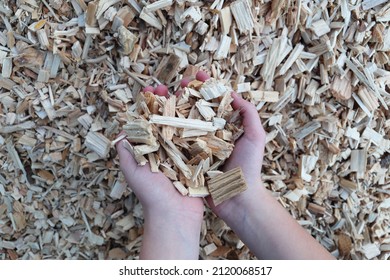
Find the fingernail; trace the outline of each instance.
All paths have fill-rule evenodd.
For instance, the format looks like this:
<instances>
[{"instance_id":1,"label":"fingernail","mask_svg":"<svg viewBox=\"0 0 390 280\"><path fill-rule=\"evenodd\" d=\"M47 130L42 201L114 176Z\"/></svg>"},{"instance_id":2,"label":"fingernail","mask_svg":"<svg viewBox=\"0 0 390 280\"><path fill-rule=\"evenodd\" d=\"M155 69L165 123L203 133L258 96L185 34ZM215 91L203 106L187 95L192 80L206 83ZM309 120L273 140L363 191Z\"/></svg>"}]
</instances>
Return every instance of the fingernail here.
<instances>
[{"instance_id":1,"label":"fingernail","mask_svg":"<svg viewBox=\"0 0 390 280\"><path fill-rule=\"evenodd\" d=\"M183 90L180 90L176 91L175 95L177 96L175 97L178 97L183 94Z\"/></svg>"},{"instance_id":2,"label":"fingernail","mask_svg":"<svg viewBox=\"0 0 390 280\"><path fill-rule=\"evenodd\" d=\"M182 79L180 83L180 87L183 88L187 87L190 81L191 81L189 77L186 77Z\"/></svg>"},{"instance_id":3,"label":"fingernail","mask_svg":"<svg viewBox=\"0 0 390 280\"><path fill-rule=\"evenodd\" d=\"M146 86L143 90L143 92L149 92L154 93L155 90L153 86Z\"/></svg>"},{"instance_id":4,"label":"fingernail","mask_svg":"<svg viewBox=\"0 0 390 280\"><path fill-rule=\"evenodd\" d=\"M168 87L165 85L158 85L155 89L154 93L157 95L161 96L165 96L167 99L169 96L168 91Z\"/></svg>"},{"instance_id":5,"label":"fingernail","mask_svg":"<svg viewBox=\"0 0 390 280\"><path fill-rule=\"evenodd\" d=\"M206 80L210 79L210 77L205 71L201 71L201 70L197 72L196 75L196 79L199 81L205 82Z\"/></svg>"}]
</instances>

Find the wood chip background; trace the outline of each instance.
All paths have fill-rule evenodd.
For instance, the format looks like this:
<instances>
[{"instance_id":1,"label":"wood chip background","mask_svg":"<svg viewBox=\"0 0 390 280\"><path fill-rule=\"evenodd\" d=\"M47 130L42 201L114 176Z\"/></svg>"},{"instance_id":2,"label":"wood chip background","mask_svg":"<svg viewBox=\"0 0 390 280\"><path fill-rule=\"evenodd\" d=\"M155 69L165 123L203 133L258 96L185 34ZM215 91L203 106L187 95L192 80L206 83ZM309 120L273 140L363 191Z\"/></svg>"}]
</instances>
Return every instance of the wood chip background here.
<instances>
[{"instance_id":1,"label":"wood chip background","mask_svg":"<svg viewBox=\"0 0 390 280\"><path fill-rule=\"evenodd\" d=\"M390 3L385 0L315 0L207 1L162 0L156 1L122 0L0 0L0 259L138 259L143 229L143 216L140 204L127 186L119 169L116 151L110 146L126 120L126 114L132 110L133 101L142 87L150 84L167 83L172 93L177 88L184 73L192 75L199 69L208 70L213 77L230 81L233 88L255 104L268 134L263 171L265 185L300 224L339 259L390 259L390 114L388 108L390 104ZM206 210L200 240L200 259L254 259L248 249L222 221Z\"/></svg>"}]
</instances>

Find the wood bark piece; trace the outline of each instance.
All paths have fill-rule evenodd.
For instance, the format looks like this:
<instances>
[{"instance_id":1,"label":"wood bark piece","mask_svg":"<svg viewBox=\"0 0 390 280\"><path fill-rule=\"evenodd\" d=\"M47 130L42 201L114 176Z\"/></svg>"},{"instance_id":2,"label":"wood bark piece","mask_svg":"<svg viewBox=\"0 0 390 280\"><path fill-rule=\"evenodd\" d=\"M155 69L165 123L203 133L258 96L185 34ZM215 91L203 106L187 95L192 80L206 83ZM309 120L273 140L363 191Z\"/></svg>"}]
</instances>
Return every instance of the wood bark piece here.
<instances>
[{"instance_id":1,"label":"wood bark piece","mask_svg":"<svg viewBox=\"0 0 390 280\"><path fill-rule=\"evenodd\" d=\"M356 183L351 181L344 178L341 178L339 182L340 186L347 190L351 192L356 190L357 189L357 185Z\"/></svg>"},{"instance_id":2,"label":"wood bark piece","mask_svg":"<svg viewBox=\"0 0 390 280\"><path fill-rule=\"evenodd\" d=\"M165 56L159 65L154 75L160 81L164 83L169 83L177 73L181 61L180 57L174 54L170 54L169 56Z\"/></svg>"},{"instance_id":3,"label":"wood bark piece","mask_svg":"<svg viewBox=\"0 0 390 280\"><path fill-rule=\"evenodd\" d=\"M140 155L144 155L148 154L148 155L154 152L158 151L158 150L160 146L158 143L154 143L153 145L138 145L134 146L134 152Z\"/></svg>"},{"instance_id":4,"label":"wood bark piece","mask_svg":"<svg viewBox=\"0 0 390 280\"><path fill-rule=\"evenodd\" d=\"M282 12L285 8L286 1L284 0L272 0L271 6L271 10L270 21L272 24L280 17Z\"/></svg>"},{"instance_id":5,"label":"wood bark piece","mask_svg":"<svg viewBox=\"0 0 390 280\"><path fill-rule=\"evenodd\" d=\"M125 140L121 142L124 148L129 151L136 161L140 166L144 166L148 161L143 155L136 153L133 146L126 140Z\"/></svg>"},{"instance_id":6,"label":"wood bark piece","mask_svg":"<svg viewBox=\"0 0 390 280\"><path fill-rule=\"evenodd\" d=\"M321 206L314 203L309 203L308 206L308 210L315 214L322 215L324 215L326 212L326 208Z\"/></svg>"},{"instance_id":7,"label":"wood bark piece","mask_svg":"<svg viewBox=\"0 0 390 280\"><path fill-rule=\"evenodd\" d=\"M92 1L88 3L86 14L86 20L85 18L86 25L87 25L91 27L95 27L97 22L96 18L96 14L97 8L96 2Z\"/></svg>"},{"instance_id":8,"label":"wood bark piece","mask_svg":"<svg viewBox=\"0 0 390 280\"><path fill-rule=\"evenodd\" d=\"M367 127L364 131L362 135L361 134L362 138L370 140L376 145L379 146L386 146L386 141L384 141L383 135L379 133L370 127Z\"/></svg>"},{"instance_id":9,"label":"wood bark piece","mask_svg":"<svg viewBox=\"0 0 390 280\"><path fill-rule=\"evenodd\" d=\"M292 52L290 54L288 58L280 70L280 75L283 75L290 69L293 64L299 57L304 49L304 45L300 44L297 44L294 48Z\"/></svg>"},{"instance_id":10,"label":"wood bark piece","mask_svg":"<svg viewBox=\"0 0 390 280\"><path fill-rule=\"evenodd\" d=\"M374 83L371 77L366 74L368 74L365 68L364 73L365 71L366 75L361 72L356 65L356 60L354 60L355 62L352 61L348 59L345 60L347 66L348 66L355 75L368 89L372 90L381 102L385 109L388 109L387 105L384 101L382 97L379 93L377 87Z\"/></svg>"},{"instance_id":11,"label":"wood bark piece","mask_svg":"<svg viewBox=\"0 0 390 280\"><path fill-rule=\"evenodd\" d=\"M148 153L148 159L150 166L151 171L154 173L158 173L160 172L159 167L159 163L156 156L153 152L159 150L157 149L153 151Z\"/></svg>"},{"instance_id":12,"label":"wood bark piece","mask_svg":"<svg viewBox=\"0 0 390 280\"><path fill-rule=\"evenodd\" d=\"M298 132L294 133L294 137L298 140L300 140L304 138L312 133L321 127L321 125L320 123L316 121L313 121L308 123L297 131Z\"/></svg>"},{"instance_id":13,"label":"wood bark piece","mask_svg":"<svg viewBox=\"0 0 390 280\"><path fill-rule=\"evenodd\" d=\"M348 257L350 254L352 247L352 243L351 238L347 235L343 233L342 232L339 236L338 234L338 248L341 255L341 256L346 257Z\"/></svg>"},{"instance_id":14,"label":"wood bark piece","mask_svg":"<svg viewBox=\"0 0 390 280\"><path fill-rule=\"evenodd\" d=\"M191 6L183 12L183 13L180 17L181 24L187 20L190 20L195 23L199 22L202 18L202 16L199 7L195 6Z\"/></svg>"},{"instance_id":15,"label":"wood bark piece","mask_svg":"<svg viewBox=\"0 0 390 280\"><path fill-rule=\"evenodd\" d=\"M102 0L104 1L99 1L97 8L96 14L96 18L99 19L103 14L106 10L115 4L121 1L119 0Z\"/></svg>"},{"instance_id":16,"label":"wood bark piece","mask_svg":"<svg viewBox=\"0 0 390 280\"><path fill-rule=\"evenodd\" d=\"M211 121L214 117L216 114L212 108L203 102L201 101L197 101L196 104L195 104L199 111L199 112L203 117L206 121ZM214 126L214 123L213 124Z\"/></svg>"},{"instance_id":17,"label":"wood bark piece","mask_svg":"<svg viewBox=\"0 0 390 280\"><path fill-rule=\"evenodd\" d=\"M120 10L119 8L117 15L114 19L114 20L119 17L120 21L124 27L128 27L129 25L134 19L136 15L136 13L133 9L128 6L123 6Z\"/></svg>"},{"instance_id":18,"label":"wood bark piece","mask_svg":"<svg viewBox=\"0 0 390 280\"><path fill-rule=\"evenodd\" d=\"M378 101L378 99L370 90L369 92L365 86L361 86L358 91L358 95L364 104L370 112L372 112L376 110L380 105Z\"/></svg>"},{"instance_id":19,"label":"wood bark piece","mask_svg":"<svg viewBox=\"0 0 390 280\"><path fill-rule=\"evenodd\" d=\"M9 138L5 141L6 143L6 148L10 157L14 163L14 167L22 171L25 176L27 175L26 172L25 168L22 162L18 153L15 148L11 138Z\"/></svg>"},{"instance_id":20,"label":"wood bark piece","mask_svg":"<svg viewBox=\"0 0 390 280\"><path fill-rule=\"evenodd\" d=\"M110 197L114 199L120 199L126 190L127 186L126 182L123 180L117 180L112 188L111 192L110 193Z\"/></svg>"},{"instance_id":21,"label":"wood bark piece","mask_svg":"<svg viewBox=\"0 0 390 280\"><path fill-rule=\"evenodd\" d=\"M233 169L217 176L211 179L207 182L210 193L214 203L216 206L246 190L247 187L244 176L240 167L237 167Z\"/></svg>"},{"instance_id":22,"label":"wood bark piece","mask_svg":"<svg viewBox=\"0 0 390 280\"><path fill-rule=\"evenodd\" d=\"M318 158L319 157L310 155L311 156L306 155L302 155L299 164L299 175L302 180L309 182L311 182L312 177L310 174L313 170L318 159Z\"/></svg>"}]
</instances>

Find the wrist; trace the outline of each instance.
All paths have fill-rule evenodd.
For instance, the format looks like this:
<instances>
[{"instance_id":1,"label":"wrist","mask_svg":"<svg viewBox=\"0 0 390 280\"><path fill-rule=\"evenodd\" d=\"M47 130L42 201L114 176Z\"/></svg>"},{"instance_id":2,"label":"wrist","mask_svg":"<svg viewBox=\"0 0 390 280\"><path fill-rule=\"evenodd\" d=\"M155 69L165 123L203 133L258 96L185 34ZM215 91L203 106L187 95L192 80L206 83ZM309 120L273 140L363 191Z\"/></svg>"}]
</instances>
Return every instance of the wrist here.
<instances>
[{"instance_id":1,"label":"wrist","mask_svg":"<svg viewBox=\"0 0 390 280\"><path fill-rule=\"evenodd\" d=\"M191 231L195 229L200 228L201 223L203 219L203 212L180 211L173 209L168 209L165 211L152 207L148 208L144 209L144 213L145 223L160 225L164 227L171 227L175 228L179 227Z\"/></svg>"},{"instance_id":2,"label":"wrist","mask_svg":"<svg viewBox=\"0 0 390 280\"><path fill-rule=\"evenodd\" d=\"M243 192L217 206L215 210L217 215L222 219L229 225L230 225L236 221L241 221L245 217L247 212L256 205L260 203L267 194L267 189L265 189L260 179L254 180L248 183L248 188Z\"/></svg>"},{"instance_id":3,"label":"wrist","mask_svg":"<svg viewBox=\"0 0 390 280\"><path fill-rule=\"evenodd\" d=\"M164 213L147 210L144 214L145 219L143 240L140 257L142 259L198 259L199 253L199 244L201 224L202 219L175 212L175 213L168 211Z\"/></svg>"}]
</instances>

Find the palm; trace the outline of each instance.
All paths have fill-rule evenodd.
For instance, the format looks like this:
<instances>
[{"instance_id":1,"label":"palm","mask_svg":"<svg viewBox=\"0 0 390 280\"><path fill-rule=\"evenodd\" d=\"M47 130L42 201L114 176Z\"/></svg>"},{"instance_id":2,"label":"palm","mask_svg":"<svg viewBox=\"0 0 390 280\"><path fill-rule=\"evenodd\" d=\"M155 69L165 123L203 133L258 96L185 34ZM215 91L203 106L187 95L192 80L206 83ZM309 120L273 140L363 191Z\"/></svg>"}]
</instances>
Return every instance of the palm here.
<instances>
[{"instance_id":1,"label":"palm","mask_svg":"<svg viewBox=\"0 0 390 280\"><path fill-rule=\"evenodd\" d=\"M156 173L151 172L149 165L141 166L139 167L128 151L123 151L123 147L119 146L118 150L120 158L120 165L127 182L138 198L143 206L153 209L158 209L161 211L170 211L180 213L186 215L203 215L203 204L202 199L183 196L177 191L169 179L162 172Z\"/></svg>"},{"instance_id":2,"label":"palm","mask_svg":"<svg viewBox=\"0 0 390 280\"><path fill-rule=\"evenodd\" d=\"M241 167L247 184L249 188L244 193L222 203L216 207L211 199L208 197L208 202L213 211L219 215L223 214L222 211L228 213L235 210L233 204L245 196L251 196L252 192L261 185L261 170L264 152L265 140L265 133L258 115L257 111L254 106L235 95L233 105L234 109L241 110L241 114L243 118L244 135L236 142L234 150L232 154L225 164L223 169L226 171L230 170L236 167Z\"/></svg>"},{"instance_id":3,"label":"palm","mask_svg":"<svg viewBox=\"0 0 390 280\"><path fill-rule=\"evenodd\" d=\"M253 178L260 178L260 174L261 170L263 154L263 143L256 141L256 139L250 139L246 134L242 138L237 141L233 152L231 156L227 161L224 167L224 171L227 171L239 166L240 166L247 181Z\"/></svg>"}]
</instances>

